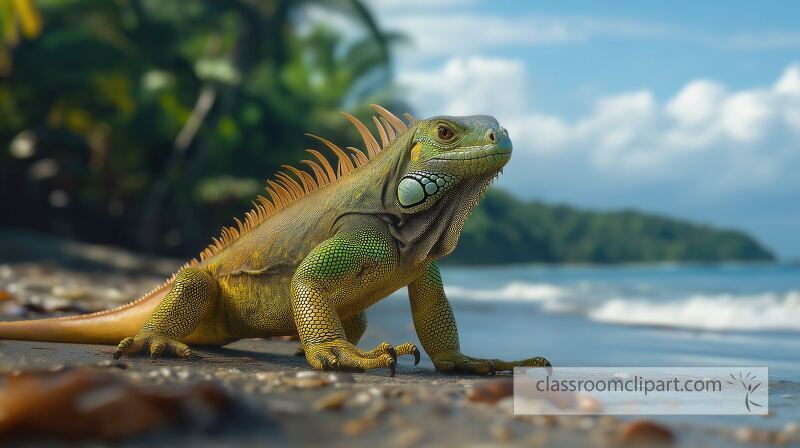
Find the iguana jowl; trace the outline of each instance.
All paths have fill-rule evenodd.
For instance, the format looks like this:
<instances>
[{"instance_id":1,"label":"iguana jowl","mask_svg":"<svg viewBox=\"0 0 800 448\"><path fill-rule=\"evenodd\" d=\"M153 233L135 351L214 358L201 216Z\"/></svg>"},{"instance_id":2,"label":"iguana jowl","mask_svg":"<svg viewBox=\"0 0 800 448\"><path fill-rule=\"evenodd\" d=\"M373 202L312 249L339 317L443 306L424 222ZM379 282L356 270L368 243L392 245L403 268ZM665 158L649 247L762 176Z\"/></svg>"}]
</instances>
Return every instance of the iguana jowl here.
<instances>
[{"instance_id":1,"label":"iguana jowl","mask_svg":"<svg viewBox=\"0 0 800 448\"><path fill-rule=\"evenodd\" d=\"M372 117L381 142L377 141L363 123L346 113L364 139L367 154L352 147L345 150L322 138L315 137L339 158L335 169L320 152L309 150L317 161L303 160L304 169L289 166L267 184L269 199L259 196L254 209L235 227L223 228L220 238L158 288L137 301L114 310L66 318L0 323L0 338L83 343L116 344L115 357L148 351L154 358L167 351L186 358L192 354L188 344L222 345L241 338L299 335L308 362L316 369L366 369L389 367L393 374L397 355L413 354L418 362L420 353L411 342L395 346L385 343L367 352L355 347L367 325L364 309L407 285L416 334L437 369L483 373L523 366L548 366L541 356L514 362L474 358L461 354L455 318L444 292L436 260L449 254L455 247L466 219L491 181L509 160L513 147L506 131L490 116L451 117L446 115L418 121L406 114L407 123L375 104L379 117Z\"/></svg>"}]
</instances>

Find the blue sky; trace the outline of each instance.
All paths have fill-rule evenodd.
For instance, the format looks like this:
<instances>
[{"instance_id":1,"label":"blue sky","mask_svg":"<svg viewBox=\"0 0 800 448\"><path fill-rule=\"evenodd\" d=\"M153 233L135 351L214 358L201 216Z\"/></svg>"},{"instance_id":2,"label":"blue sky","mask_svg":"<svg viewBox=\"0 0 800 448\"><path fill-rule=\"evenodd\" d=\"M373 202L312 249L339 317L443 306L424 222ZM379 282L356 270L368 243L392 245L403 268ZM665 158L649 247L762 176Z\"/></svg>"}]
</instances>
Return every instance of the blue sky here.
<instances>
[{"instance_id":1,"label":"blue sky","mask_svg":"<svg viewBox=\"0 0 800 448\"><path fill-rule=\"evenodd\" d=\"M784 258L800 258L800 1L561 2L557 1L382 0L371 3L383 26L405 33L411 42L397 50L396 76L409 102L419 115L484 113L494 115L508 129L515 146L514 155L499 184L519 196L598 209L635 208L749 231Z\"/></svg>"}]
</instances>

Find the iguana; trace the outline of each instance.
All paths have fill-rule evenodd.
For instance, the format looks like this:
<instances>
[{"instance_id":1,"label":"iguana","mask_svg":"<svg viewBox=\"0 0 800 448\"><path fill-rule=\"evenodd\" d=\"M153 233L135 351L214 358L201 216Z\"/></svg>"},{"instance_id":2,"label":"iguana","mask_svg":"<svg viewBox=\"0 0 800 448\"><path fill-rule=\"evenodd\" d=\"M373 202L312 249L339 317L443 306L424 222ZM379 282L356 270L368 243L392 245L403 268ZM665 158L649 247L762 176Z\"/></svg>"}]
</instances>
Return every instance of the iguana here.
<instances>
[{"instance_id":1,"label":"iguana","mask_svg":"<svg viewBox=\"0 0 800 448\"><path fill-rule=\"evenodd\" d=\"M0 338L81 343L116 344L114 358L146 351L154 358L168 352L187 359L192 354L188 344L223 345L242 338L299 335L306 359L314 369L359 370L388 367L393 376L398 355L413 355L417 364L421 355L415 345L408 342L395 346L384 342L370 351L355 347L366 328L365 308L407 285L415 330L424 349L438 370L483 373L510 370L515 366L550 366L541 356L513 362L462 355L454 315L446 298L436 261L454 250L468 215L510 158L513 146L506 130L491 116L439 116L419 121L405 113L406 122L377 105L372 106L379 116L372 117L380 142L361 121L344 112L363 138L366 152L349 146L346 151L325 139L310 134L337 157L336 169L319 150L308 150L315 160L302 160L303 169L289 165L266 184L269 199L259 195L243 221L235 218L236 226L222 228L221 236L162 285L135 302L116 309L72 317L0 323Z\"/></svg>"}]
</instances>

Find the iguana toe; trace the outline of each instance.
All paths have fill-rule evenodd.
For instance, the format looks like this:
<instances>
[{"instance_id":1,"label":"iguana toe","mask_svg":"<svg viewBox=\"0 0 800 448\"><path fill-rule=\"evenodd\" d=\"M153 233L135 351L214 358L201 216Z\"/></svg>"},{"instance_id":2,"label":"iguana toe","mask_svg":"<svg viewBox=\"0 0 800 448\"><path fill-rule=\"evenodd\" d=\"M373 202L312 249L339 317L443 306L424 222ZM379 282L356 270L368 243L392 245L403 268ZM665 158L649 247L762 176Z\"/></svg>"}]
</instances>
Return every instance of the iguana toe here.
<instances>
[{"instance_id":1,"label":"iguana toe","mask_svg":"<svg viewBox=\"0 0 800 448\"><path fill-rule=\"evenodd\" d=\"M372 350L365 352L364 356L371 358L379 357L384 354L388 354L393 357L396 361L399 356L408 355L414 355L414 365L418 364L421 357L420 352L416 345L410 342L403 343L397 346L393 346L386 342L382 342L379 346Z\"/></svg>"},{"instance_id":2,"label":"iguana toe","mask_svg":"<svg viewBox=\"0 0 800 448\"><path fill-rule=\"evenodd\" d=\"M408 342L399 345L394 348L397 356L410 355L414 355L414 365L418 365L420 361L421 357L420 350L412 343Z\"/></svg>"},{"instance_id":3,"label":"iguana toe","mask_svg":"<svg viewBox=\"0 0 800 448\"><path fill-rule=\"evenodd\" d=\"M141 332L135 336L123 339L116 348L113 354L114 359L118 359L123 356L132 356L144 352L149 352L150 359L157 359L165 353L173 354L178 357L186 359L191 357L192 351L187 345L177 340L161 335L150 332Z\"/></svg>"}]
</instances>

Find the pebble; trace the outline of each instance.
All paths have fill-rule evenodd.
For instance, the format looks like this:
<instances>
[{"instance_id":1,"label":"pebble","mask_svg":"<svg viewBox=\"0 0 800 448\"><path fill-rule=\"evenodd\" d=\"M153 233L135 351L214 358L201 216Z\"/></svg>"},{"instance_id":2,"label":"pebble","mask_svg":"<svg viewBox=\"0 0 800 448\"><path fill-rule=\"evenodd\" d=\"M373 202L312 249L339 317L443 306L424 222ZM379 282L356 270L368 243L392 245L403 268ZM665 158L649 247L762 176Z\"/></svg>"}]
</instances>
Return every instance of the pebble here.
<instances>
[{"instance_id":1,"label":"pebble","mask_svg":"<svg viewBox=\"0 0 800 448\"><path fill-rule=\"evenodd\" d=\"M359 419L350 420L344 423L342 427L342 431L345 435L350 436L357 436L363 434L374 426L376 422L375 421L363 418L357 418Z\"/></svg>"},{"instance_id":2,"label":"pebble","mask_svg":"<svg viewBox=\"0 0 800 448\"><path fill-rule=\"evenodd\" d=\"M327 379L332 383L347 384L356 382L355 378L351 374L340 372L336 373L332 373L327 375Z\"/></svg>"},{"instance_id":3,"label":"pebble","mask_svg":"<svg viewBox=\"0 0 800 448\"><path fill-rule=\"evenodd\" d=\"M378 399L371 404L364 413L364 417L374 419L378 419L383 415L389 412L392 408L384 399Z\"/></svg>"},{"instance_id":4,"label":"pebble","mask_svg":"<svg viewBox=\"0 0 800 448\"><path fill-rule=\"evenodd\" d=\"M0 289L0 302L4 301L8 301L15 300L15 296L11 293L6 290Z\"/></svg>"},{"instance_id":5,"label":"pebble","mask_svg":"<svg viewBox=\"0 0 800 448\"><path fill-rule=\"evenodd\" d=\"M670 444L674 442L674 435L670 429L660 424L647 420L634 420L628 422L621 428L619 436L619 441L624 444Z\"/></svg>"},{"instance_id":6,"label":"pebble","mask_svg":"<svg viewBox=\"0 0 800 448\"><path fill-rule=\"evenodd\" d=\"M276 372L259 372L255 374L255 380L266 383L271 386L275 386L283 383L280 373Z\"/></svg>"},{"instance_id":7,"label":"pebble","mask_svg":"<svg viewBox=\"0 0 800 448\"><path fill-rule=\"evenodd\" d=\"M352 400L353 404L362 406L372 402L377 396L374 392L374 388L365 391L361 391L356 394Z\"/></svg>"},{"instance_id":8,"label":"pebble","mask_svg":"<svg viewBox=\"0 0 800 448\"><path fill-rule=\"evenodd\" d=\"M736 440L742 443L763 444L769 444L773 436L771 432L750 427L741 427L736 429L735 435Z\"/></svg>"},{"instance_id":9,"label":"pebble","mask_svg":"<svg viewBox=\"0 0 800 448\"><path fill-rule=\"evenodd\" d=\"M602 406L600 402L597 398L592 395L586 394L578 394L576 398L577 398L577 407L581 412L597 414L602 410Z\"/></svg>"},{"instance_id":10,"label":"pebble","mask_svg":"<svg viewBox=\"0 0 800 448\"><path fill-rule=\"evenodd\" d=\"M51 288L51 292L54 296L65 299L72 300L77 300L86 297L87 293L86 288L76 285L56 285Z\"/></svg>"},{"instance_id":11,"label":"pebble","mask_svg":"<svg viewBox=\"0 0 800 448\"><path fill-rule=\"evenodd\" d=\"M108 360L104 360L96 364L100 367L109 367L116 368L124 370L128 368L128 364L125 363L120 361Z\"/></svg>"},{"instance_id":12,"label":"pebble","mask_svg":"<svg viewBox=\"0 0 800 448\"><path fill-rule=\"evenodd\" d=\"M152 370L147 373L147 376L151 378L157 378L161 377L163 378L167 378L171 377L172 373L171 372L168 368L163 367L161 368L156 370Z\"/></svg>"},{"instance_id":13,"label":"pebble","mask_svg":"<svg viewBox=\"0 0 800 448\"><path fill-rule=\"evenodd\" d=\"M539 426L546 427L553 427L557 425L558 421L556 417L552 415L534 415L534 423Z\"/></svg>"},{"instance_id":14,"label":"pebble","mask_svg":"<svg viewBox=\"0 0 800 448\"><path fill-rule=\"evenodd\" d=\"M353 394L349 391L345 390L339 390L331 393L315 401L312 407L315 411L330 410L341 410L348 399Z\"/></svg>"},{"instance_id":15,"label":"pebble","mask_svg":"<svg viewBox=\"0 0 800 448\"><path fill-rule=\"evenodd\" d=\"M294 387L301 389L309 389L320 388L328 386L330 383L329 381L323 378L313 378L309 379L302 379L298 380L294 383Z\"/></svg>"},{"instance_id":16,"label":"pebble","mask_svg":"<svg viewBox=\"0 0 800 448\"><path fill-rule=\"evenodd\" d=\"M467 397L469 401L476 402L481 402L491 404L495 404L502 399L513 394L513 379L509 378L499 378L478 383L467 392Z\"/></svg>"}]
</instances>

